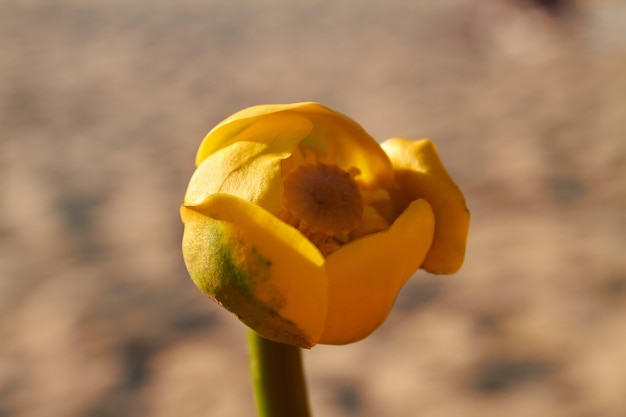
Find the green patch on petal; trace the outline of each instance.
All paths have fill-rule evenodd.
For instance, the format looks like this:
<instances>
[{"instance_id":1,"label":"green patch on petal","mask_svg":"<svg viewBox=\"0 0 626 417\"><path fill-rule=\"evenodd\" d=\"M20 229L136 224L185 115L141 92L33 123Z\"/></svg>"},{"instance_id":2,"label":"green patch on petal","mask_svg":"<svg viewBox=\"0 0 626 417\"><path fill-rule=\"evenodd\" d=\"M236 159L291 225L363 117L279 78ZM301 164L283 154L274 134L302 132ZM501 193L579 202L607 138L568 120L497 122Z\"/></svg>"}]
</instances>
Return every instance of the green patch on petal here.
<instances>
[{"instance_id":1,"label":"green patch on petal","mask_svg":"<svg viewBox=\"0 0 626 417\"><path fill-rule=\"evenodd\" d=\"M184 215L188 220L195 219L187 222L183 239L183 253L188 270L193 281L200 290L228 310L236 315L241 321L261 335L269 339L304 347L309 347L313 344L305 332L294 323L280 315L280 310L286 305L287 301L271 282L272 272L272 262L260 254L254 246L246 243L226 222L206 217L183 207Z\"/></svg>"},{"instance_id":2,"label":"green patch on petal","mask_svg":"<svg viewBox=\"0 0 626 417\"><path fill-rule=\"evenodd\" d=\"M309 150L317 154L326 155L329 151L329 147L327 141L319 140L317 136L310 135L304 138L300 143L300 147L306 150Z\"/></svg>"},{"instance_id":3,"label":"green patch on petal","mask_svg":"<svg viewBox=\"0 0 626 417\"><path fill-rule=\"evenodd\" d=\"M193 280L202 291L236 315L247 325L266 338L280 342L308 348L316 344L321 334L326 316L327 282L322 257L317 248L296 230L282 222L266 210L238 198L223 194L217 194L208 198L199 206L181 208L181 217L185 226L183 241L183 254L188 271Z\"/></svg>"}]
</instances>

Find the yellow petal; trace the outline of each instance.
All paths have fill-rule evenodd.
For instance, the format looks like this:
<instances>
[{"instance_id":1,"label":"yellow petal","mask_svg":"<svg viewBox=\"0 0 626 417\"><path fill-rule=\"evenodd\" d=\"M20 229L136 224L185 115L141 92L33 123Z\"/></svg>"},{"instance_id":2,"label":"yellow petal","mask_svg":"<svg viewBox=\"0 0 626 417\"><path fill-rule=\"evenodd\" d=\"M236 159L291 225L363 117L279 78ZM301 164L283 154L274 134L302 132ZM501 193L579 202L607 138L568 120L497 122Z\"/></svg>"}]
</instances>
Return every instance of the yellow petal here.
<instances>
[{"instance_id":1,"label":"yellow petal","mask_svg":"<svg viewBox=\"0 0 626 417\"><path fill-rule=\"evenodd\" d=\"M211 195L219 193L229 194L257 204L275 214L280 210L283 188L281 174L281 161L289 156L289 152L276 153L268 152L268 146L263 144L244 142L240 142L219 150L211 155L200 164L190 180L184 200L184 205L191 206L199 205Z\"/></svg>"},{"instance_id":2,"label":"yellow petal","mask_svg":"<svg viewBox=\"0 0 626 417\"><path fill-rule=\"evenodd\" d=\"M332 344L344 344L357 341L367 336L381 324L390 312L398 292L402 286L421 265L431 244L434 230L434 219L431 207L424 199L412 202L387 231L371 235L354 241L342 247L327 258L326 265L329 277L329 299L327 323L319 343Z\"/></svg>"},{"instance_id":3,"label":"yellow petal","mask_svg":"<svg viewBox=\"0 0 626 417\"><path fill-rule=\"evenodd\" d=\"M196 162L197 166L210 155L218 150L238 141L247 140L263 143L268 143L277 138L282 138L292 136L296 130L300 140L311 132L312 126L308 119L296 113L287 113L286 110L299 107L307 103L296 103L285 105L261 105L249 107L230 116L218 124L209 132L201 143L196 156ZM247 133L247 129L253 129ZM265 119L263 123L257 124Z\"/></svg>"},{"instance_id":4,"label":"yellow petal","mask_svg":"<svg viewBox=\"0 0 626 417\"><path fill-rule=\"evenodd\" d=\"M269 143L266 139L268 133L264 130L270 128L270 138L281 133L286 129L292 129L292 125L305 125L304 119L308 121L309 132L301 136L302 140L300 146L317 154L321 158L317 161L333 164L347 171L356 166L360 172L359 181L367 188L377 188L390 185L393 180L393 172L388 158L374 139L357 123L345 115L313 102L303 102L290 104L262 105L250 107L234 114L223 121L210 131L201 144L196 157L196 165L218 150L238 141L247 140ZM264 127L257 126L261 121L265 123ZM254 128L254 134L247 131ZM267 118L272 122L265 122Z\"/></svg>"},{"instance_id":5,"label":"yellow petal","mask_svg":"<svg viewBox=\"0 0 626 417\"><path fill-rule=\"evenodd\" d=\"M373 233L377 233L389 229L389 224L385 218L372 206L366 205L363 209L362 217L359 225L349 233L350 241Z\"/></svg>"},{"instance_id":6,"label":"yellow petal","mask_svg":"<svg viewBox=\"0 0 626 417\"><path fill-rule=\"evenodd\" d=\"M344 115L322 107L326 112L320 111L309 114L314 126L312 133L301 142L300 146L306 149L308 148L320 154L320 162L336 165L348 172L353 168L357 168L359 172L356 178L363 188L374 189L388 186L393 183L393 171L390 161L377 142L356 122Z\"/></svg>"},{"instance_id":7,"label":"yellow petal","mask_svg":"<svg viewBox=\"0 0 626 417\"><path fill-rule=\"evenodd\" d=\"M261 208L238 198L223 194L217 194L207 198L201 205L191 208L181 207L181 216L185 225L183 240L183 254L190 276L201 290L236 315L247 325L268 339L308 348L317 343L323 330L327 309L327 276L324 267L324 259L316 247L297 231Z\"/></svg>"},{"instance_id":8,"label":"yellow petal","mask_svg":"<svg viewBox=\"0 0 626 417\"><path fill-rule=\"evenodd\" d=\"M394 138L383 142L381 146L390 158L394 168L399 189L392 193L392 198L398 206L400 210L411 201L420 198L427 200L432 206L435 216L435 234L433 244L422 266L426 270L433 273L454 273L460 268L464 260L470 215L463 194L449 175L441 162L435 145L429 140L412 141L400 138Z\"/></svg>"},{"instance_id":9,"label":"yellow petal","mask_svg":"<svg viewBox=\"0 0 626 417\"><path fill-rule=\"evenodd\" d=\"M191 178L184 201L186 206L194 206L205 200L208 195L219 193L230 194L259 205L275 214L280 210L283 190L281 175L281 161L290 156L299 143L311 130L311 123L303 116L280 114L271 116L259 121L235 137L233 143L212 153L203 159Z\"/></svg>"}]
</instances>

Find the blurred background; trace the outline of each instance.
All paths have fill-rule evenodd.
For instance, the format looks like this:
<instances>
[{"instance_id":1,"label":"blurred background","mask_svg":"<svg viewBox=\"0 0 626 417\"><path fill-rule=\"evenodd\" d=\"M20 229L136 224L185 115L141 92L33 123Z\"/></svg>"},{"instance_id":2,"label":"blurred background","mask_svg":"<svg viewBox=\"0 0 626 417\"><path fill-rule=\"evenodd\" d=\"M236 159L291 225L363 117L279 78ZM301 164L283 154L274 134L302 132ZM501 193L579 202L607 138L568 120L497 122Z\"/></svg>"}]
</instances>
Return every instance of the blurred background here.
<instances>
[{"instance_id":1,"label":"blurred background","mask_svg":"<svg viewBox=\"0 0 626 417\"><path fill-rule=\"evenodd\" d=\"M179 254L182 229L178 213L199 142L212 126L235 111L254 104L317 100L356 119L378 140L396 136L435 139L445 164L465 193L472 216L466 264L455 276L434 276L419 271L403 289L387 322L369 339L343 347L318 346L304 353L312 406L316 416L455 417L519 416L626 417L626 3L622 0L444 0L440 1L272 0L0 0L0 417L254 416L243 325L194 289Z\"/></svg>"}]
</instances>

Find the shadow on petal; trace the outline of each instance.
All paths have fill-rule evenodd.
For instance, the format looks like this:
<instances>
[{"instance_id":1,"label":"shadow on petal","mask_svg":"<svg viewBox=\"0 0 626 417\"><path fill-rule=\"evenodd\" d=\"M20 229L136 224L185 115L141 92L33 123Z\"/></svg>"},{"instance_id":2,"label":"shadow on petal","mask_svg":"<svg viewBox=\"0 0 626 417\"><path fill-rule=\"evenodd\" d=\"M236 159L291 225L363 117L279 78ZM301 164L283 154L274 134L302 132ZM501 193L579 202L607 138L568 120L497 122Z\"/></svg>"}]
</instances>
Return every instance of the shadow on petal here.
<instances>
[{"instance_id":1,"label":"shadow on petal","mask_svg":"<svg viewBox=\"0 0 626 417\"><path fill-rule=\"evenodd\" d=\"M390 158L394 168L399 189L391 190L392 200L400 211L413 200L423 198L431 204L435 217L435 234L432 246L421 268L433 273L449 274L456 272L462 265L464 260L470 217L463 194L449 175L441 162L435 145L429 140L414 141L398 138L394 138L386 141L381 145Z\"/></svg>"}]
</instances>

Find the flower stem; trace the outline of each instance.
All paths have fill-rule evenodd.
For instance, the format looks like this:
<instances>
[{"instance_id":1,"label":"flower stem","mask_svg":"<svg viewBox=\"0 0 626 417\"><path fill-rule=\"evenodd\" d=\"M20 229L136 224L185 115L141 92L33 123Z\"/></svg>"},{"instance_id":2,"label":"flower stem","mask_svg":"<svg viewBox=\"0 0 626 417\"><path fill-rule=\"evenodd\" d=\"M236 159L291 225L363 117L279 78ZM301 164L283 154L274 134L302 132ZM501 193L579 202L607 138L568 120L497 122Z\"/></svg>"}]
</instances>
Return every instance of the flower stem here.
<instances>
[{"instance_id":1,"label":"flower stem","mask_svg":"<svg viewBox=\"0 0 626 417\"><path fill-rule=\"evenodd\" d=\"M306 387L303 371L300 348L268 340L249 329L248 334L248 341L251 371L258 415L260 417L310 417Z\"/></svg>"}]
</instances>

